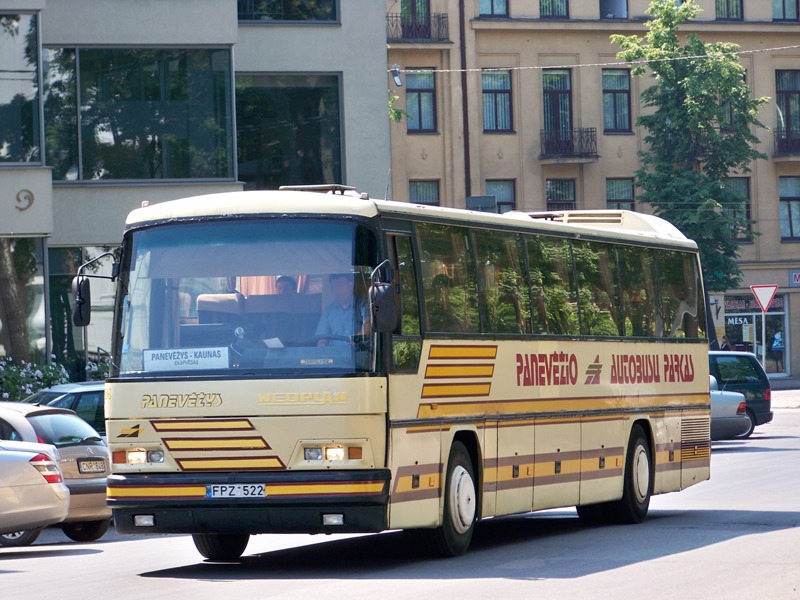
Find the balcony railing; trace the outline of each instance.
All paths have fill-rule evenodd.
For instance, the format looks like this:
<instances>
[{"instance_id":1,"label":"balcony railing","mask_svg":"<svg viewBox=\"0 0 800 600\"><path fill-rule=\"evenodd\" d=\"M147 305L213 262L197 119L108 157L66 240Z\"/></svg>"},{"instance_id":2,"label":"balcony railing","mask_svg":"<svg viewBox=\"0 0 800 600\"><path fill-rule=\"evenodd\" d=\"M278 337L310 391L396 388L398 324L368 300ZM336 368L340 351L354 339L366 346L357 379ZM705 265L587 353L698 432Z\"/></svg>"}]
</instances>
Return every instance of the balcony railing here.
<instances>
[{"instance_id":1,"label":"balcony railing","mask_svg":"<svg viewBox=\"0 0 800 600\"><path fill-rule=\"evenodd\" d=\"M596 128L576 128L569 130L541 130L541 151L540 158L563 157L588 158L597 158L597 137Z\"/></svg>"},{"instance_id":2,"label":"balcony railing","mask_svg":"<svg viewBox=\"0 0 800 600\"><path fill-rule=\"evenodd\" d=\"M423 41L427 42L442 41L447 41L449 37L448 15L444 13L431 14L428 19L410 19L399 14L387 14L387 42L416 42Z\"/></svg>"},{"instance_id":3,"label":"balcony railing","mask_svg":"<svg viewBox=\"0 0 800 600\"><path fill-rule=\"evenodd\" d=\"M800 154L800 129L787 129L779 127L774 129L775 150L774 154Z\"/></svg>"}]
</instances>

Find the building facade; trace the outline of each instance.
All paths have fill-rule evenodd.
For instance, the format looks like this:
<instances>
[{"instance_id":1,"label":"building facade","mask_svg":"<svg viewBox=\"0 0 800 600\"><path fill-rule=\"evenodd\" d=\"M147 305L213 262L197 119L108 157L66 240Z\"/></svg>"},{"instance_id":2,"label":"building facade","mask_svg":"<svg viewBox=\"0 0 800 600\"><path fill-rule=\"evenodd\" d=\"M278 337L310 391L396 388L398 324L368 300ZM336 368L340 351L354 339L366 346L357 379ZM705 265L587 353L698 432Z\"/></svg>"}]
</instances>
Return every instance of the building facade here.
<instances>
[{"instance_id":1,"label":"building facade","mask_svg":"<svg viewBox=\"0 0 800 600\"><path fill-rule=\"evenodd\" d=\"M369 0L0 0L0 359L56 360L67 365L73 379L80 379L87 360L104 359L110 346L112 283L99 279L93 290L93 323L84 331L71 327L70 281L81 263L114 249L120 241L126 214L144 202L156 203L187 196L295 184L347 183L378 197L385 194L389 183L390 152L385 83L386 61L385 15L382 4ZM96 274L109 273L109 256L92 266Z\"/></svg>"},{"instance_id":2,"label":"building facade","mask_svg":"<svg viewBox=\"0 0 800 600\"><path fill-rule=\"evenodd\" d=\"M639 166L638 153L644 146L642 131L634 125L641 112L639 96L650 80L631 76L630 67L618 63L611 34L644 35L648 0L386 0L389 60L400 80L387 79L407 117L391 127L392 185L395 197L459 207L491 207L529 211L619 208L645 209L636 203L635 172ZM740 288L712 297L711 304L719 337L726 333L736 348L762 353L762 314L750 285L775 285L779 289L764 319L765 366L772 377L800 374L800 48L800 13L797 0L762 2L695 0L703 12L680 32L698 34L702 40L739 43L753 97L770 97L759 118L769 129L754 132L761 138L757 148L769 158L755 162L750 173L730 178L730 183L746 200L756 238L743 246L740 262L744 275Z\"/></svg>"}]
</instances>

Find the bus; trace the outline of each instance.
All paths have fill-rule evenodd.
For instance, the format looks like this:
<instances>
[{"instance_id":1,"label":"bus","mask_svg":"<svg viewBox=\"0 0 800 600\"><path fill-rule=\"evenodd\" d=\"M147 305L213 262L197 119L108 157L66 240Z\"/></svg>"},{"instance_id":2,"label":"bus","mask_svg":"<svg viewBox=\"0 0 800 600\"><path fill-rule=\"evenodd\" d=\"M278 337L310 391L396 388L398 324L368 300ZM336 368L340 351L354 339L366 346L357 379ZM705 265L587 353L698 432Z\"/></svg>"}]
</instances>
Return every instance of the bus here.
<instances>
[{"instance_id":1,"label":"bus","mask_svg":"<svg viewBox=\"0 0 800 600\"><path fill-rule=\"evenodd\" d=\"M244 553L251 534L377 532L390 529L419 529L435 553L453 557L467 552L477 520L560 507L577 507L578 518L589 523L639 523L645 519L652 495L678 491L710 478L710 416L705 301L696 244L657 216L617 210L493 214L372 199L342 185L317 190L290 189L212 194L141 207L128 216L118 261L111 374L105 388L107 435L113 462L106 492L118 533L191 534L198 551L210 560L236 560ZM89 279L78 273L75 323L88 322ZM322 324L334 309L339 311L339 329Z\"/></svg>"}]
</instances>

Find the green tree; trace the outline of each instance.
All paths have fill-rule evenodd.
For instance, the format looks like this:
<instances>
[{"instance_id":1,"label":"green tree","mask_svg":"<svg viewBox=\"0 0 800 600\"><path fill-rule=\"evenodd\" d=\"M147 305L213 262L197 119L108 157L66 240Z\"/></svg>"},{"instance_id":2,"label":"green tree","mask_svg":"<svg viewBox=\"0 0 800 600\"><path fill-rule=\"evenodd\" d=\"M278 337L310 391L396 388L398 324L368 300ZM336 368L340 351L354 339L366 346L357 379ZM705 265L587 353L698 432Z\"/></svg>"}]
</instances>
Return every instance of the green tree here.
<instances>
[{"instance_id":1,"label":"green tree","mask_svg":"<svg viewBox=\"0 0 800 600\"><path fill-rule=\"evenodd\" d=\"M766 98L752 99L745 78L745 70L737 59L738 45L724 42L705 43L693 34L680 38L678 27L695 18L700 9L690 0L680 3L673 0L652 0L647 12L652 17L646 24L649 31L645 36L612 35L610 40L621 48L618 58L638 65L632 73L638 77L646 74L656 82L641 94L642 105L650 110L637 119L637 125L646 129L647 150L640 152L641 166L636 174L640 201L652 205L656 214L674 224L699 246L707 290L722 291L737 286L743 275L737 263L741 238L752 236L743 198L725 183L730 176L749 172L753 160L767 157L754 148L759 139L751 132L753 127L764 128L757 118L759 109L767 102Z\"/></svg>"}]
</instances>

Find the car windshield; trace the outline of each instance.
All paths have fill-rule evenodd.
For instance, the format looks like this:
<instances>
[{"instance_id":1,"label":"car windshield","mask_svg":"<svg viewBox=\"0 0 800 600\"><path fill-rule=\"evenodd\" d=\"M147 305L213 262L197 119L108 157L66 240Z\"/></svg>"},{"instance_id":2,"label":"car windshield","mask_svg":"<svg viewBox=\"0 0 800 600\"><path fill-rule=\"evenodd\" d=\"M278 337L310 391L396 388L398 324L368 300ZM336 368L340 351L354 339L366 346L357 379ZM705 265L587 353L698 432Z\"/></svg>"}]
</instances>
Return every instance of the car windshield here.
<instances>
[{"instance_id":1,"label":"car windshield","mask_svg":"<svg viewBox=\"0 0 800 600\"><path fill-rule=\"evenodd\" d=\"M122 303L117 336L120 375L145 373L230 374L282 375L364 371L369 369L371 352L367 300L370 272L377 263L376 237L366 227L347 221L252 219L173 223L136 231L125 242L131 266L121 274Z\"/></svg>"},{"instance_id":2,"label":"car windshield","mask_svg":"<svg viewBox=\"0 0 800 600\"><path fill-rule=\"evenodd\" d=\"M96 431L76 415L64 412L47 413L28 415L28 420L42 443L52 444L58 448L79 445L105 445Z\"/></svg>"},{"instance_id":3,"label":"car windshield","mask_svg":"<svg viewBox=\"0 0 800 600\"><path fill-rule=\"evenodd\" d=\"M50 405L57 399L65 395L65 393L45 390L41 390L24 399L23 402L31 404Z\"/></svg>"}]
</instances>

